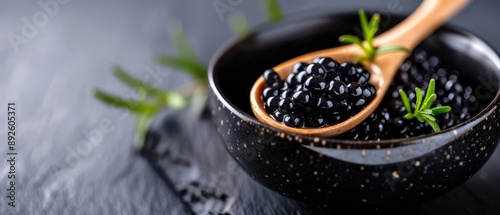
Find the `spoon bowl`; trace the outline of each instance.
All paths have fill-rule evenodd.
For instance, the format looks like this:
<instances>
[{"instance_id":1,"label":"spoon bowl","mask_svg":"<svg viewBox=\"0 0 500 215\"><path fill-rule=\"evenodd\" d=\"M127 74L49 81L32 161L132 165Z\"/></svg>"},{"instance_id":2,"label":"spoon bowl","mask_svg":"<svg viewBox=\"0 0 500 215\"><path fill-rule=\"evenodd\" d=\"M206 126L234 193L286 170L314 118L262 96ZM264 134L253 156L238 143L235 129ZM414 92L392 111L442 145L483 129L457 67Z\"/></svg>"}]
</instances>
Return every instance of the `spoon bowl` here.
<instances>
[{"instance_id":1,"label":"spoon bowl","mask_svg":"<svg viewBox=\"0 0 500 215\"><path fill-rule=\"evenodd\" d=\"M330 137L337 136L350 130L359 124L374 112L379 105L388 89L388 88L402 61L407 57L407 53L401 52L395 52L376 57L372 62L363 62L363 66L371 73L370 83L377 88L376 97L362 110L347 120L337 124L318 128L293 128L276 121L270 117L264 107L262 96L263 89L266 87L265 82L263 77L258 78L254 84L251 91L250 96L251 107L254 114L259 120L271 126L285 131L309 136ZM425 38L469 3L470 0L424 0L420 7L410 16L392 29L379 36L374 39L374 43L375 47L388 44L404 46L407 50L412 50ZM363 56L363 51L358 47L354 45L348 45L339 47L322 50L305 54L286 61L273 68L279 75L283 81L291 72L294 64L301 62L310 63L317 57L330 57L339 62L351 61L357 57Z\"/></svg>"}]
</instances>

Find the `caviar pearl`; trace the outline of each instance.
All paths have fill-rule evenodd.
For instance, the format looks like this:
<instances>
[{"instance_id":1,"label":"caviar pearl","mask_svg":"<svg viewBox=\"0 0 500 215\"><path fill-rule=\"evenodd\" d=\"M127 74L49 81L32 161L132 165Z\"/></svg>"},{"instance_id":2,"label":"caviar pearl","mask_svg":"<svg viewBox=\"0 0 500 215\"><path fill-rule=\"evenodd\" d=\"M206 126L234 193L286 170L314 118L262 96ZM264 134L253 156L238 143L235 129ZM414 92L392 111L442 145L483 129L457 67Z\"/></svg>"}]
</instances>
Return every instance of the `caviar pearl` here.
<instances>
[{"instance_id":1,"label":"caviar pearl","mask_svg":"<svg viewBox=\"0 0 500 215\"><path fill-rule=\"evenodd\" d=\"M324 91L326 88L326 83L324 79L319 76L313 76L307 79L304 86L309 90L312 92L316 93L320 93Z\"/></svg>"},{"instance_id":2,"label":"caviar pearl","mask_svg":"<svg viewBox=\"0 0 500 215\"><path fill-rule=\"evenodd\" d=\"M339 100L344 98L347 92L347 89L345 84L341 81L332 81L332 83L331 81L327 90L327 91L331 97L332 96L334 99Z\"/></svg>"},{"instance_id":3,"label":"caviar pearl","mask_svg":"<svg viewBox=\"0 0 500 215\"><path fill-rule=\"evenodd\" d=\"M268 87L269 86L274 86L280 83L280 78L278 74L273 70L271 69L269 69L265 71L263 75L265 81Z\"/></svg>"},{"instance_id":4,"label":"caviar pearl","mask_svg":"<svg viewBox=\"0 0 500 215\"><path fill-rule=\"evenodd\" d=\"M275 110L271 115L274 120L281 122L283 121L284 114L280 111L279 110Z\"/></svg>"},{"instance_id":5,"label":"caviar pearl","mask_svg":"<svg viewBox=\"0 0 500 215\"><path fill-rule=\"evenodd\" d=\"M306 71L305 70L308 65L308 64L301 62L299 63L297 63L293 66L292 73L295 73L296 74L302 71Z\"/></svg>"},{"instance_id":6,"label":"caviar pearl","mask_svg":"<svg viewBox=\"0 0 500 215\"><path fill-rule=\"evenodd\" d=\"M325 57L318 57L320 58L315 58L313 61L313 63L317 63L320 64L327 69L333 69L339 66L339 63L331 58Z\"/></svg>"},{"instance_id":7,"label":"caviar pearl","mask_svg":"<svg viewBox=\"0 0 500 215\"><path fill-rule=\"evenodd\" d=\"M418 87L422 89L426 89L428 81L433 77L436 81L436 93L438 96L435 102L435 106L444 105L448 105L452 107L452 112L437 115L436 119L442 130L453 127L462 122L469 119L485 107L478 107L473 110L466 108L466 102L471 103L476 103L476 98L474 97L475 85L469 82L469 80L460 76L460 72L452 68L447 67L438 57L430 55L422 49L416 49L412 55L403 63L390 86L388 91L383 100L375 112L354 129L336 138L354 140L372 140L401 138L417 136L434 132L430 126L417 120L407 120L403 118L406 111L399 96L399 89L411 92L409 96L415 96L414 88ZM375 96L376 90L373 85L367 83L364 87L363 93L361 98L366 98L367 104L370 100L369 95ZM358 100L351 108L356 109L357 102L362 102ZM365 72L361 70L361 75Z\"/></svg>"},{"instance_id":8,"label":"caviar pearl","mask_svg":"<svg viewBox=\"0 0 500 215\"><path fill-rule=\"evenodd\" d=\"M326 73L326 70L323 65L316 63L311 63L313 64L308 65L305 70L308 75L313 76L311 75L319 76L323 77Z\"/></svg>"},{"instance_id":9,"label":"caviar pearl","mask_svg":"<svg viewBox=\"0 0 500 215\"><path fill-rule=\"evenodd\" d=\"M269 97L266 101L266 110L270 111L268 112L272 112L277 109L278 109L279 104L280 100L279 97L275 96L271 96L273 97Z\"/></svg>"},{"instance_id":10,"label":"caviar pearl","mask_svg":"<svg viewBox=\"0 0 500 215\"><path fill-rule=\"evenodd\" d=\"M350 101L353 101L359 98L363 95L363 89L361 85L355 82L352 82L347 85L348 93L348 98L352 100Z\"/></svg>"},{"instance_id":11,"label":"caviar pearl","mask_svg":"<svg viewBox=\"0 0 500 215\"><path fill-rule=\"evenodd\" d=\"M309 77L305 71L302 71L298 73L295 77L296 81L295 83L298 85L304 83L307 78Z\"/></svg>"},{"instance_id":12,"label":"caviar pearl","mask_svg":"<svg viewBox=\"0 0 500 215\"><path fill-rule=\"evenodd\" d=\"M293 127L302 127L304 122L303 118L300 114L296 113L292 113L284 115L283 119L283 123L288 126Z\"/></svg>"},{"instance_id":13,"label":"caviar pearl","mask_svg":"<svg viewBox=\"0 0 500 215\"><path fill-rule=\"evenodd\" d=\"M289 98L283 98L285 99L281 99L278 104L279 108L279 110L283 113L289 113L293 111L296 107L294 102Z\"/></svg>"},{"instance_id":14,"label":"caviar pearl","mask_svg":"<svg viewBox=\"0 0 500 215\"><path fill-rule=\"evenodd\" d=\"M350 82L350 78L351 79L357 75L358 71L357 71L358 69L355 64L347 62L340 65L340 69L341 75L343 75L345 77L345 81Z\"/></svg>"},{"instance_id":15,"label":"caviar pearl","mask_svg":"<svg viewBox=\"0 0 500 215\"><path fill-rule=\"evenodd\" d=\"M264 100L266 100L270 97L274 96L278 96L280 92L281 91L277 88L274 88L268 87L266 88L265 88L263 92L263 96Z\"/></svg>"},{"instance_id":16,"label":"caviar pearl","mask_svg":"<svg viewBox=\"0 0 500 215\"><path fill-rule=\"evenodd\" d=\"M308 116L306 122L306 127L321 127L325 125L325 119L322 115L317 113L313 113Z\"/></svg>"},{"instance_id":17,"label":"caviar pearl","mask_svg":"<svg viewBox=\"0 0 500 215\"><path fill-rule=\"evenodd\" d=\"M294 102L298 105L305 106L310 106L312 101L312 96L311 92L307 91L297 91L299 92L295 92L292 97Z\"/></svg>"},{"instance_id":18,"label":"caviar pearl","mask_svg":"<svg viewBox=\"0 0 500 215\"><path fill-rule=\"evenodd\" d=\"M335 107L334 102L332 100L325 96L324 96L317 98L317 107L318 107L320 111L328 113L329 112L333 112L333 108Z\"/></svg>"},{"instance_id":19,"label":"caviar pearl","mask_svg":"<svg viewBox=\"0 0 500 215\"><path fill-rule=\"evenodd\" d=\"M364 108L368 102L375 96L371 85L367 83L370 77L369 73L364 75L367 70L353 63L347 63L341 64L330 58L323 57L314 59L312 64L298 63L293 66L292 73L287 76L283 82L273 70L266 70L263 75L266 83L268 87L264 89L262 96L265 102L265 108L273 119L291 127L321 127L336 124L344 120L349 118ZM353 78L362 83L350 83L345 81ZM350 78L346 77L349 75L353 76Z\"/></svg>"}]
</instances>

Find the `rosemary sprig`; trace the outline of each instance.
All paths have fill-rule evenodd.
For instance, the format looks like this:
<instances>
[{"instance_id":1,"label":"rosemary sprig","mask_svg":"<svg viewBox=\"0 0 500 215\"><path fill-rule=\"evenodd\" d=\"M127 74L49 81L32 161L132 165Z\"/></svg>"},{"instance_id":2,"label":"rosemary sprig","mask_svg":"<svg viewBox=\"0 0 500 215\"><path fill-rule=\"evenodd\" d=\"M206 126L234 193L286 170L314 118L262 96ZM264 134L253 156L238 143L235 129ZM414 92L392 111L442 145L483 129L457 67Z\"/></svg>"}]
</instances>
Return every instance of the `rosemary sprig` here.
<instances>
[{"instance_id":1,"label":"rosemary sprig","mask_svg":"<svg viewBox=\"0 0 500 215\"><path fill-rule=\"evenodd\" d=\"M170 36L179 54L177 56L164 54L159 54L157 57L157 62L161 65L172 68L177 69L186 73L190 75L194 78L208 82L208 79L206 71L206 67L196 55L193 49L190 45L184 32L181 25L177 22L172 22L170 28Z\"/></svg>"},{"instance_id":2,"label":"rosemary sprig","mask_svg":"<svg viewBox=\"0 0 500 215\"><path fill-rule=\"evenodd\" d=\"M344 43L355 44L359 46L363 51L366 55L356 58L356 62L368 61L372 61L376 56L387 53L401 51L409 52L409 50L402 46L389 44L375 47L373 40L378 30L379 30L380 16L379 14L374 14L369 22L366 15L364 10L360 9L358 12L360 20L362 33L364 38L364 41L358 37L354 35L343 35L339 37L339 41Z\"/></svg>"},{"instance_id":3,"label":"rosemary sprig","mask_svg":"<svg viewBox=\"0 0 500 215\"><path fill-rule=\"evenodd\" d=\"M239 11L234 11L229 17L228 24L232 31L237 35L241 37L248 35L251 31L251 27L244 14ZM262 5L262 9L266 16L269 23L279 23L284 19L284 15L281 9L277 0L261 0Z\"/></svg>"},{"instance_id":4,"label":"rosemary sprig","mask_svg":"<svg viewBox=\"0 0 500 215\"><path fill-rule=\"evenodd\" d=\"M425 98L422 98L423 94L420 88L415 88L416 100L415 109L412 113L411 105L407 95L402 89L399 92L402 101L407 113L404 118L408 120L417 119L421 122L427 122L433 129L436 133L442 131L436 121L435 115L446 113L451 111L451 106L442 106L431 108L432 104L436 100L435 87L435 80L431 79L428 86L427 90L425 94Z\"/></svg>"},{"instance_id":5,"label":"rosemary sprig","mask_svg":"<svg viewBox=\"0 0 500 215\"><path fill-rule=\"evenodd\" d=\"M232 31L237 35L241 37L243 37L247 35L251 32L251 28L250 25L246 19L244 14L241 12L237 11L237 12L232 13L229 18L228 24Z\"/></svg>"},{"instance_id":6,"label":"rosemary sprig","mask_svg":"<svg viewBox=\"0 0 500 215\"><path fill-rule=\"evenodd\" d=\"M267 16L269 21L273 23L277 23L283 20L284 16L277 0L265 0L264 10L265 10Z\"/></svg>"},{"instance_id":7,"label":"rosemary sprig","mask_svg":"<svg viewBox=\"0 0 500 215\"><path fill-rule=\"evenodd\" d=\"M177 109L192 107L196 112L201 113L208 95L208 83L207 68L196 55L194 50L190 45L179 22L173 22L169 31L171 39L178 53L177 55L161 54L157 55L156 60L160 65L181 71L191 76L193 80L185 86L175 90L158 88L131 75L118 66L113 67L113 74L121 81L132 88L137 89L139 93L138 99L126 99L110 94L98 89L93 90L94 96L99 100L111 106L128 110L135 115L136 119L135 132L136 130L136 145L137 149L142 148L147 130L157 113L166 107ZM236 12L230 17L229 24L232 30L239 36L245 36L250 33L251 28L243 13ZM284 17L277 0L265 0L263 8L267 17L269 22L274 23L280 22Z\"/></svg>"},{"instance_id":8,"label":"rosemary sprig","mask_svg":"<svg viewBox=\"0 0 500 215\"><path fill-rule=\"evenodd\" d=\"M120 81L139 92L139 96L135 100L121 98L98 89L94 89L94 96L101 101L109 105L127 110L134 114L136 119L136 143L137 148L142 148L147 130L155 115L165 107L169 107L175 109L181 109L192 106L199 114L204 106L208 91L207 86L208 82L206 68L197 57L186 39L186 36L179 25L174 25L171 34L172 41L176 44L178 55L158 55L157 60L161 65L177 69L191 75L194 79L192 83L181 89L174 90L158 88L131 75L118 66L113 66L113 73Z\"/></svg>"}]
</instances>

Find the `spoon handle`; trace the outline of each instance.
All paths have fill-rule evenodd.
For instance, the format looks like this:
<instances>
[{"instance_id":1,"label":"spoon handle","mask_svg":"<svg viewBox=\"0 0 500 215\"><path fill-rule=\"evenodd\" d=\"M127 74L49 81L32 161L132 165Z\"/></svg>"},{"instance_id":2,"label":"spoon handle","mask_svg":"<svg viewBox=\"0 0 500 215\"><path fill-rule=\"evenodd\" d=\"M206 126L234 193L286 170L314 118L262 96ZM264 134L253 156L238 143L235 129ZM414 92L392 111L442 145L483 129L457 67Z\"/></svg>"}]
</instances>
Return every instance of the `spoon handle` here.
<instances>
[{"instance_id":1,"label":"spoon handle","mask_svg":"<svg viewBox=\"0 0 500 215\"><path fill-rule=\"evenodd\" d=\"M374 40L374 45L379 46L383 44L387 44L404 46L409 50L413 50L417 45L444 23L468 4L471 0L424 0L423 2L416 11L401 23L384 33L378 36ZM373 67L371 71L377 73L381 79L377 80L380 92L383 96L387 90L389 85L403 60L407 57L407 53L401 52L395 52L379 56L375 58L374 63L377 67Z\"/></svg>"},{"instance_id":2,"label":"spoon handle","mask_svg":"<svg viewBox=\"0 0 500 215\"><path fill-rule=\"evenodd\" d=\"M375 38L374 43L377 46L383 44L393 44L400 45L412 50L425 38L429 36L434 31L445 22L457 13L471 1L469 0L424 0L422 4L417 9L415 12L397 26Z\"/></svg>"}]
</instances>

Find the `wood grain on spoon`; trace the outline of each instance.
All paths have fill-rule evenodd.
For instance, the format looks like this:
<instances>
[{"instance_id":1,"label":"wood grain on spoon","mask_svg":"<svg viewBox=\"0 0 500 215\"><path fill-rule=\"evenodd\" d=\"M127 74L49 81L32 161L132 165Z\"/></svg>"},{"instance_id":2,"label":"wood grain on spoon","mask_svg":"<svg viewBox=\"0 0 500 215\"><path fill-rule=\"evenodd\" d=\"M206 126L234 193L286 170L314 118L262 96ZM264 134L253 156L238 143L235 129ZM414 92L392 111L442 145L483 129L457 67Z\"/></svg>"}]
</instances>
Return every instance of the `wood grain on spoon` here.
<instances>
[{"instance_id":1,"label":"wood grain on spoon","mask_svg":"<svg viewBox=\"0 0 500 215\"><path fill-rule=\"evenodd\" d=\"M378 56L371 62L364 62L363 65L370 71L371 75L370 83L374 85L377 89L377 93L374 99L361 111L349 119L334 125L318 128L293 128L285 125L272 119L266 111L261 97L263 89L266 87L263 77L259 77L253 86L251 92L251 100L252 110L257 118L266 124L282 130L303 135L325 137L330 137L339 135L352 129L363 121L376 110L388 89L391 82L400 65L406 58L408 54L403 52L395 52ZM387 44L400 45L405 47L409 50L413 50L421 41L427 37L435 30L459 11L471 1L469 0L424 0L417 10L410 16L398 25L374 39L375 46ZM353 61L356 57L365 55L359 46L351 45L344 46L312 52L297 57L289 60L273 68L280 76L283 81L291 72L294 64L300 62L311 63L314 58L319 57L330 57L340 62Z\"/></svg>"}]
</instances>

